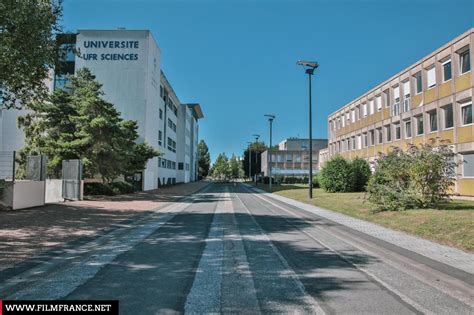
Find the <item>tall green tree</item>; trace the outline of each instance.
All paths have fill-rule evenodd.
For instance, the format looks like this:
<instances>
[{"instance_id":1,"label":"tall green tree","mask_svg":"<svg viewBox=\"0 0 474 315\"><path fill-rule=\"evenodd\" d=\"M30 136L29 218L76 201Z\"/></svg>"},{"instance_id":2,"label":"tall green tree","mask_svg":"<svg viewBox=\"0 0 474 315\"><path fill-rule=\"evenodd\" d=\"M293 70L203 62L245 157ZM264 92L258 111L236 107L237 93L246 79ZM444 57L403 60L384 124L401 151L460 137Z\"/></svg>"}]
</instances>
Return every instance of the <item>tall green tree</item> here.
<instances>
[{"instance_id":1,"label":"tall green tree","mask_svg":"<svg viewBox=\"0 0 474 315\"><path fill-rule=\"evenodd\" d=\"M222 154L219 154L212 168L212 174L211 174L215 179L222 180L228 180L231 176L231 171L229 163L229 160L225 153L220 153Z\"/></svg>"},{"instance_id":2,"label":"tall green tree","mask_svg":"<svg viewBox=\"0 0 474 315\"><path fill-rule=\"evenodd\" d=\"M198 145L197 151L198 155L198 170L199 176L204 177L206 177L209 173L211 162L211 160L209 150L207 145L204 140L201 139Z\"/></svg>"},{"instance_id":3,"label":"tall green tree","mask_svg":"<svg viewBox=\"0 0 474 315\"><path fill-rule=\"evenodd\" d=\"M229 161L229 165L231 177L233 179L238 179L242 174L243 173L242 168L242 164L240 160L234 155L233 154Z\"/></svg>"},{"instance_id":4,"label":"tall green tree","mask_svg":"<svg viewBox=\"0 0 474 315\"><path fill-rule=\"evenodd\" d=\"M21 106L29 103L33 98L39 99L47 95L47 89L44 82L48 75L48 71L56 64L59 56L55 36L61 29L59 23L62 11L62 3L58 0L0 0L0 86L3 91L3 102L5 107Z\"/></svg>"},{"instance_id":5,"label":"tall green tree","mask_svg":"<svg viewBox=\"0 0 474 315\"><path fill-rule=\"evenodd\" d=\"M32 112L19 119L19 124L24 130L26 137L26 144L20 155L23 159L27 154L46 154L49 158L48 167L56 174L60 173L62 159L81 159L84 166L85 177L101 176L104 182L110 182L121 175L128 175L145 168L146 162L150 159L160 154L146 143L137 144L138 134L136 121L122 119L118 110L110 103L102 99L103 94L101 85L88 68L82 68L72 77L68 92L61 90L56 90L49 98L47 102L31 103Z\"/></svg>"},{"instance_id":6,"label":"tall green tree","mask_svg":"<svg viewBox=\"0 0 474 315\"><path fill-rule=\"evenodd\" d=\"M243 155L243 169L246 176L253 176L257 173L260 173L261 169L261 153L268 149L264 142L256 141L250 144L250 153L247 147ZM249 157L250 159L251 168L251 172L249 175Z\"/></svg>"}]
</instances>

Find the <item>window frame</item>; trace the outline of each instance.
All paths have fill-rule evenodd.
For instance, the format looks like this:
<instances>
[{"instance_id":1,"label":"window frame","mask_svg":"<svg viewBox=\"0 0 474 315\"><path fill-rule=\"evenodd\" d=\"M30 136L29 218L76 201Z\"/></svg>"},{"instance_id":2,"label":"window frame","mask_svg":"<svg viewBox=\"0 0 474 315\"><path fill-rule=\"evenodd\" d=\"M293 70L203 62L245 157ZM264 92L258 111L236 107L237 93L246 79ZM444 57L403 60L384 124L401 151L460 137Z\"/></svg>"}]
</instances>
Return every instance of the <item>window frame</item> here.
<instances>
[{"instance_id":1,"label":"window frame","mask_svg":"<svg viewBox=\"0 0 474 315\"><path fill-rule=\"evenodd\" d=\"M433 88L436 87L437 83L436 80L437 82L436 70L436 66L431 66L433 67L426 68L427 76L427 88L428 90ZM434 72L434 84L430 86L429 83L429 72L433 70Z\"/></svg>"},{"instance_id":2,"label":"window frame","mask_svg":"<svg viewBox=\"0 0 474 315\"><path fill-rule=\"evenodd\" d=\"M473 105L472 101L467 101L469 102L461 103L460 104L461 125L462 127L467 126L473 125L474 121L473 112ZM464 124L463 113L463 108L470 106L471 106L471 122L466 124Z\"/></svg>"},{"instance_id":3,"label":"window frame","mask_svg":"<svg viewBox=\"0 0 474 315\"><path fill-rule=\"evenodd\" d=\"M404 133L405 139L411 139L413 135L412 125L413 127L412 120L410 119L403 121L404 127ZM410 135L407 134L407 124L411 125L410 126L409 131L410 129Z\"/></svg>"},{"instance_id":4,"label":"window frame","mask_svg":"<svg viewBox=\"0 0 474 315\"><path fill-rule=\"evenodd\" d=\"M443 123L443 130L449 130L454 128L454 109L453 104L448 104L446 105L441 107L442 111L442 115L443 115L442 119ZM452 126L450 127L446 127L446 112L448 107L450 107L452 112L451 118L452 124Z\"/></svg>"},{"instance_id":5,"label":"window frame","mask_svg":"<svg viewBox=\"0 0 474 315\"><path fill-rule=\"evenodd\" d=\"M451 58L449 58L447 59L441 63L442 67L442 82L444 83L449 81L452 80L453 75L452 70L452 62ZM447 64L450 63L450 78L448 79L445 78L445 65Z\"/></svg>"},{"instance_id":6,"label":"window frame","mask_svg":"<svg viewBox=\"0 0 474 315\"><path fill-rule=\"evenodd\" d=\"M468 176L464 175L465 171L464 172L466 164L468 164L469 163L464 163L465 159L464 161L464 155L474 155L474 152L464 152L462 153L461 154L463 163L462 164L461 177L464 178L474 178L474 175L470 176Z\"/></svg>"},{"instance_id":7,"label":"window frame","mask_svg":"<svg viewBox=\"0 0 474 315\"><path fill-rule=\"evenodd\" d=\"M421 136L425 134L424 118L422 113L421 115L415 116L416 126L416 136ZM419 127L420 119L421 119L422 132L420 134L419 130Z\"/></svg>"},{"instance_id":8,"label":"window frame","mask_svg":"<svg viewBox=\"0 0 474 315\"><path fill-rule=\"evenodd\" d=\"M458 52L459 58L459 75L463 75L470 72L472 68L472 66L470 62L470 51L469 46L463 49ZM469 57L468 56L469 64L469 70L468 70L464 72L462 70L462 62L463 58L462 58L464 54L465 54L467 53Z\"/></svg>"}]
</instances>

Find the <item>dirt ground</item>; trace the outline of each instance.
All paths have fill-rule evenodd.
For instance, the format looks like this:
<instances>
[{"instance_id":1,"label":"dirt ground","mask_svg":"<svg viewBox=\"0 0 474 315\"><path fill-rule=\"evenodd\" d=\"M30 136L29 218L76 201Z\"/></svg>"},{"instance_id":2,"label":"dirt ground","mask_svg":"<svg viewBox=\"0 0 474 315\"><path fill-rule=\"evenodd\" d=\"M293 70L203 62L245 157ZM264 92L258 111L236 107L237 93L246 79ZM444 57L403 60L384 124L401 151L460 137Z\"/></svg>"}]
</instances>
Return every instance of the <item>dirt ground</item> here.
<instances>
[{"instance_id":1,"label":"dirt ground","mask_svg":"<svg viewBox=\"0 0 474 315\"><path fill-rule=\"evenodd\" d=\"M194 182L186 184L182 184L150 191L118 196L96 197L87 200L52 204L28 209L11 211L0 211L0 271L13 267L23 261L34 257L40 259L42 254L67 245L72 246L77 242L89 240L98 234L114 228L120 223L130 220L147 213L152 210L166 206L167 204L207 186L207 182Z\"/></svg>"}]
</instances>

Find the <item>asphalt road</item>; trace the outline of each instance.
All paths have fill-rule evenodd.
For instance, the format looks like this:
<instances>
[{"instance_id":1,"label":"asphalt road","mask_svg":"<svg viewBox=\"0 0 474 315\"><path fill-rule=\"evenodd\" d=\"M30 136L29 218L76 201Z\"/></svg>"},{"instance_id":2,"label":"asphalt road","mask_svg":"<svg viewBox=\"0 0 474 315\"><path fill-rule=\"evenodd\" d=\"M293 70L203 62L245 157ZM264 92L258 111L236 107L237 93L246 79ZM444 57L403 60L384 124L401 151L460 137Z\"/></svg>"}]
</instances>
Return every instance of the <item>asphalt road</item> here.
<instances>
[{"instance_id":1,"label":"asphalt road","mask_svg":"<svg viewBox=\"0 0 474 315\"><path fill-rule=\"evenodd\" d=\"M7 299L119 299L122 314L189 313L246 313L385 314L474 314L474 276L470 274L369 236L280 201L255 193L244 185L212 184L199 193L142 218L131 226L119 228L87 244L61 252L53 259L0 282L0 297Z\"/></svg>"}]
</instances>

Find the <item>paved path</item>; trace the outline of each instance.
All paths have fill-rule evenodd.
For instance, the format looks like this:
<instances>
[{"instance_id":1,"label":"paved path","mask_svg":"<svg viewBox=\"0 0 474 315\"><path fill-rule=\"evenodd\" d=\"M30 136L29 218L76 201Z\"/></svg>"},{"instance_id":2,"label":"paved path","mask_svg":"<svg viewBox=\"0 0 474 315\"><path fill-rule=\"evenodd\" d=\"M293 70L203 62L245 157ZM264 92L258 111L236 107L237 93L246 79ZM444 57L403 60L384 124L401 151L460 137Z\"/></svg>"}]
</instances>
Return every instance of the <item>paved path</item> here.
<instances>
[{"instance_id":1,"label":"paved path","mask_svg":"<svg viewBox=\"0 0 474 315\"><path fill-rule=\"evenodd\" d=\"M474 275L469 271L471 255L459 257L449 252L449 261L428 253L435 251L431 249L420 254L415 252L417 243L408 247L403 241L404 233L396 236L402 239L386 239L385 234L377 235L325 217L323 213L268 194L259 193L244 185L213 184L202 191L139 218L131 224L115 229L88 242L62 253L51 259L0 282L0 299L119 299L121 314L192 313L237 313L380 314L472 314L474 305L473 288Z\"/></svg>"}]
</instances>

